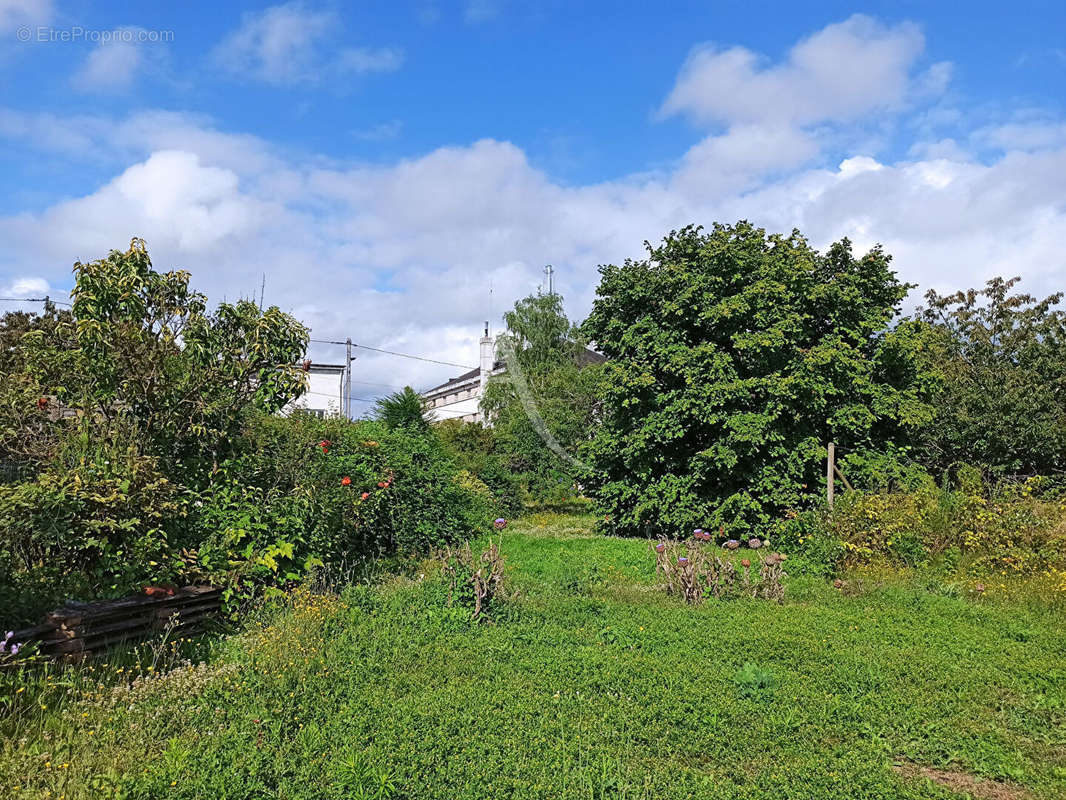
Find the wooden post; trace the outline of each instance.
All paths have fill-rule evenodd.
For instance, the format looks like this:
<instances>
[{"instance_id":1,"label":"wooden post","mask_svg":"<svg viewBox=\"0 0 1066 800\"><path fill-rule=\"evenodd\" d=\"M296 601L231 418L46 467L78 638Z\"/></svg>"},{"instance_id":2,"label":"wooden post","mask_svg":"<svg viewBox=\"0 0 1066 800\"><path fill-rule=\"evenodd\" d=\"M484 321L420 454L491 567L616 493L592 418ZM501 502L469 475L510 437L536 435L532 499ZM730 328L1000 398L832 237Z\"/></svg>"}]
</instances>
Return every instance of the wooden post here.
<instances>
[{"instance_id":1,"label":"wooden post","mask_svg":"<svg viewBox=\"0 0 1066 800\"><path fill-rule=\"evenodd\" d=\"M834 500L835 443L829 442L827 449L827 503L830 510L833 508Z\"/></svg>"}]
</instances>

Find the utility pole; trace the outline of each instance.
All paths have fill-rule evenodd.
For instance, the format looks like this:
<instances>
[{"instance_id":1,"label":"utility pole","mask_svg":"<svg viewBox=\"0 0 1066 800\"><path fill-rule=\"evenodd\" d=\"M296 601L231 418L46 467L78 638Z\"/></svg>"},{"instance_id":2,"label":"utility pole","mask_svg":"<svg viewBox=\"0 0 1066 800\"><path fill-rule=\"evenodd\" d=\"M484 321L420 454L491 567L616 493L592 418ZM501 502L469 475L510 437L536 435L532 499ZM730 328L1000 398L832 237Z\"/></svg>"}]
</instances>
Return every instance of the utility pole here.
<instances>
[{"instance_id":1,"label":"utility pole","mask_svg":"<svg viewBox=\"0 0 1066 800\"><path fill-rule=\"evenodd\" d=\"M550 263L543 268L543 271L547 277L548 281L548 295L554 295L553 282L554 268Z\"/></svg>"},{"instance_id":2,"label":"utility pole","mask_svg":"<svg viewBox=\"0 0 1066 800\"><path fill-rule=\"evenodd\" d=\"M346 419L351 420L351 374L352 352L352 341L349 336L346 340L345 388L344 403L344 412Z\"/></svg>"}]
</instances>

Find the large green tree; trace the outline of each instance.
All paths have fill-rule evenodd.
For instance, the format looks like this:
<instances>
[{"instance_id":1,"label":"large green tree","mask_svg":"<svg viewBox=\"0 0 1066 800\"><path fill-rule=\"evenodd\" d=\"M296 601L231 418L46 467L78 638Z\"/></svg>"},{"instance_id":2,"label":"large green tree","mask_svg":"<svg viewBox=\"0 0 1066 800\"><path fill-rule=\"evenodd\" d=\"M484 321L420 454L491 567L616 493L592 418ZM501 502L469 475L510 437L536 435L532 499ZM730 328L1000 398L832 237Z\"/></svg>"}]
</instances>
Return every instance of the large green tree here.
<instances>
[{"instance_id":1,"label":"large green tree","mask_svg":"<svg viewBox=\"0 0 1066 800\"><path fill-rule=\"evenodd\" d=\"M261 311L253 302L224 303L209 313L204 296L190 290L188 272L156 272L142 241L135 239L128 250L76 266L71 312L48 309L39 317L9 316L0 323L0 458L17 463L17 481L0 484L0 608L14 616L31 614L62 596L92 597L129 590L147 580L173 577L186 567L182 550L200 544L193 522L196 495L225 478L218 468L239 451L241 434L254 412L274 412L299 395L306 380L301 365L308 337L305 327L276 308Z\"/></svg>"},{"instance_id":2,"label":"large green tree","mask_svg":"<svg viewBox=\"0 0 1066 800\"><path fill-rule=\"evenodd\" d=\"M720 528L726 536L763 528L782 511L809 504L824 487L825 446L831 440L848 450L883 447L931 417L907 331L894 332L889 327L909 289L890 268L890 257L878 247L857 259L846 239L819 254L799 232L773 236L745 221L732 225L715 224L709 232L693 226L670 234L642 260L602 267L597 299L582 329L607 357L601 424L587 452L592 468L586 483L601 505L610 530L630 535L681 534L695 526Z\"/></svg>"},{"instance_id":3,"label":"large green tree","mask_svg":"<svg viewBox=\"0 0 1066 800\"><path fill-rule=\"evenodd\" d=\"M72 305L79 371L86 377L75 385L56 386L69 403L96 417L98 435L104 435L104 424L115 420L134 426L144 452L174 460L201 460L208 454L213 462L226 455L247 410L277 411L305 389L305 376L300 367L310 336L304 326L275 306L262 311L251 300L219 304L214 313L208 312L204 295L189 289L190 273L180 270L161 273L154 269L143 241L135 238L126 252L112 251L106 258L74 266L76 279Z\"/></svg>"},{"instance_id":4,"label":"large green tree","mask_svg":"<svg viewBox=\"0 0 1066 800\"><path fill-rule=\"evenodd\" d=\"M971 289L944 296L930 290L918 317L933 330L930 345L922 351L928 366L940 379L936 400L938 419L922 433L923 458L931 466L945 470L958 463L972 463L998 475L1059 473L1066 469L1066 312L1056 307L1064 295L1057 293L1041 300L1024 293L1011 293L1019 278L1007 280L998 277L988 281L984 290Z\"/></svg>"}]
</instances>

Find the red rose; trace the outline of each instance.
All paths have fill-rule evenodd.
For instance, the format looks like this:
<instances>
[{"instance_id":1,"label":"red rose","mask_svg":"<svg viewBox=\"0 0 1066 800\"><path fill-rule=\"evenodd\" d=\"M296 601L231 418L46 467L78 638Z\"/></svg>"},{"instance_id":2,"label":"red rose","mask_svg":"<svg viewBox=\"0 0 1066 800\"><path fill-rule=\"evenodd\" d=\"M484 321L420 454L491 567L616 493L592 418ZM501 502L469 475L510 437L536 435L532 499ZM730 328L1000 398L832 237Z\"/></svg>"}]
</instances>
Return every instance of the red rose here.
<instances>
[{"instance_id":1,"label":"red rose","mask_svg":"<svg viewBox=\"0 0 1066 800\"><path fill-rule=\"evenodd\" d=\"M349 476L345 476L341 479L341 483L343 486L347 486L351 484L351 479Z\"/></svg>"}]
</instances>

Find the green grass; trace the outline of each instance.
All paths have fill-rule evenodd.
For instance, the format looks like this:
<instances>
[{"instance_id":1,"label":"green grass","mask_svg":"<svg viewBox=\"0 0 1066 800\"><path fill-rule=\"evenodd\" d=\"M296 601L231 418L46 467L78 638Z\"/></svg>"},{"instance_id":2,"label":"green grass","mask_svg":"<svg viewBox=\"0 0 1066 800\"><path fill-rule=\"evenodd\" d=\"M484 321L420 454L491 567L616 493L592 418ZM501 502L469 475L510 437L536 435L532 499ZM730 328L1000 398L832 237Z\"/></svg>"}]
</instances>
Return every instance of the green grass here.
<instances>
[{"instance_id":1,"label":"green grass","mask_svg":"<svg viewBox=\"0 0 1066 800\"><path fill-rule=\"evenodd\" d=\"M254 629L214 646L206 664L112 689L90 686L83 672L55 675L49 710L24 709L0 746L0 797L50 797L211 798L859 798L959 798L921 777L902 777L892 765L926 765L1011 784L1026 798L1066 798L1066 631L1061 612L1038 603L975 602L911 575L869 582L865 592L848 597L817 578L791 578L784 605L744 599L687 608L656 590L647 542L594 537L587 518L541 514L513 524L501 537L514 597L495 612L495 624L473 626L442 604L442 589L429 573L347 590L339 597L301 597Z\"/></svg>"}]
</instances>

